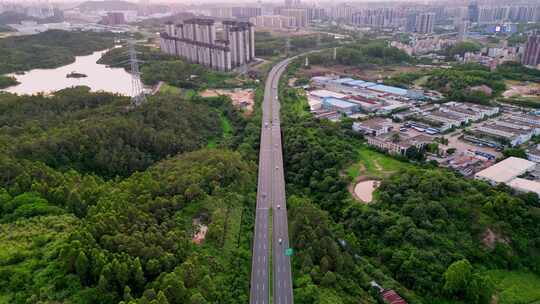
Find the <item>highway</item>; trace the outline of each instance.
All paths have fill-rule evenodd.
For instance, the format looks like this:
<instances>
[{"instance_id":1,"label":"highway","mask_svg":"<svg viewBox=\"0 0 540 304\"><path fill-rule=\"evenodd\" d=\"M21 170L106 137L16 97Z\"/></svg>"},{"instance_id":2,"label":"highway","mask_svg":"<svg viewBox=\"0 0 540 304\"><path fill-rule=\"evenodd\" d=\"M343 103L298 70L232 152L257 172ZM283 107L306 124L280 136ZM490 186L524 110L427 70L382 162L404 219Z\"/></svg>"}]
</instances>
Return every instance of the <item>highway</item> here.
<instances>
[{"instance_id":1,"label":"highway","mask_svg":"<svg viewBox=\"0 0 540 304\"><path fill-rule=\"evenodd\" d=\"M280 104L278 98L278 90L279 80L292 58L280 62L273 67L268 76L265 86L265 93L262 108L263 112L262 119L259 159L258 185L253 247L250 298L250 304L270 304L269 274L270 252L272 253L272 299L274 304L293 304L291 263L289 257L284 254L289 245L288 227L285 188L280 122ZM270 227L270 217L272 222Z\"/></svg>"}]
</instances>

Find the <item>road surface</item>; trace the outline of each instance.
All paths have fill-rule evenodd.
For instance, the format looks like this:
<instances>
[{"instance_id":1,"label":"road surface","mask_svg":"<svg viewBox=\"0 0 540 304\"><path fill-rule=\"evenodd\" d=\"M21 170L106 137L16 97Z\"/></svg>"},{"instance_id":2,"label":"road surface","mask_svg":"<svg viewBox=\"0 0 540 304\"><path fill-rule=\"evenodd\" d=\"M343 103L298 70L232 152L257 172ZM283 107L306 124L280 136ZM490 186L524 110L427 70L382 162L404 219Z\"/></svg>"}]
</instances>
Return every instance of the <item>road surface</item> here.
<instances>
[{"instance_id":1,"label":"road surface","mask_svg":"<svg viewBox=\"0 0 540 304\"><path fill-rule=\"evenodd\" d=\"M273 67L268 76L265 86L265 93L262 108L263 110L259 162L257 202L252 261L250 304L269 304L270 299L269 274L270 252L272 252L272 276L273 280L272 297L274 304L293 304L291 266L289 257L285 255L285 251L289 246L288 228L282 150L280 122L280 106L278 98L278 86L280 77L292 59L286 59ZM271 217L272 225L268 225Z\"/></svg>"}]
</instances>

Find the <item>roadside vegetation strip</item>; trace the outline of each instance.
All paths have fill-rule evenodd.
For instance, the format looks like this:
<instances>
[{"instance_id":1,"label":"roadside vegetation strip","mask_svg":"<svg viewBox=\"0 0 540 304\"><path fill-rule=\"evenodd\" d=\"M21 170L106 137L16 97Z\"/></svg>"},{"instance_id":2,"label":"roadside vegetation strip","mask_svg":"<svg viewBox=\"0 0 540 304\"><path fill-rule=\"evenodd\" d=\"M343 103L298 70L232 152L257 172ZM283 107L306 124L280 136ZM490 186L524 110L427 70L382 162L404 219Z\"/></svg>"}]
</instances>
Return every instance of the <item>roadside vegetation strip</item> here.
<instances>
[{"instance_id":1,"label":"roadside vegetation strip","mask_svg":"<svg viewBox=\"0 0 540 304\"><path fill-rule=\"evenodd\" d=\"M229 207L228 211L226 224L225 235L224 250L228 253L233 251L237 247L239 234L240 233L242 212L243 211L242 207L238 206L232 206L234 207Z\"/></svg>"}]
</instances>

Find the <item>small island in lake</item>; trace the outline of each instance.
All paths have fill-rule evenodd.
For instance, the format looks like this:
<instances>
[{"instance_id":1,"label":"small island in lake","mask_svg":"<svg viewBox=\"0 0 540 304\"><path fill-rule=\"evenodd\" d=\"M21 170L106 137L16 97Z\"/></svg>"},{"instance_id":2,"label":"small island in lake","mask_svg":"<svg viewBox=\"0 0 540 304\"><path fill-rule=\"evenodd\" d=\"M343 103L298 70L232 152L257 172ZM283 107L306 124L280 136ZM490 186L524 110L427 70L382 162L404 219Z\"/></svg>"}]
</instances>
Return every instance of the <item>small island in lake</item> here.
<instances>
[{"instance_id":1,"label":"small island in lake","mask_svg":"<svg viewBox=\"0 0 540 304\"><path fill-rule=\"evenodd\" d=\"M65 76L68 78L84 78L88 76L86 74L78 73L73 71L73 72L70 73Z\"/></svg>"}]
</instances>

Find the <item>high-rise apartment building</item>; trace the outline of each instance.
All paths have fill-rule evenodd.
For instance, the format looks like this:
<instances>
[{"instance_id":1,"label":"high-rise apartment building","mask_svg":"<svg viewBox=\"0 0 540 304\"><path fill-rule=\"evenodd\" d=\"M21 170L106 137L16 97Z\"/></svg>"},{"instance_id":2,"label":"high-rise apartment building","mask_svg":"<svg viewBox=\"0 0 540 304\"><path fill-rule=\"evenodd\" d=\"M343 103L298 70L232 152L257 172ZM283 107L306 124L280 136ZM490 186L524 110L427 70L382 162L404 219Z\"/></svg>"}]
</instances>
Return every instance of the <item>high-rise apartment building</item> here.
<instances>
[{"instance_id":1,"label":"high-rise apartment building","mask_svg":"<svg viewBox=\"0 0 540 304\"><path fill-rule=\"evenodd\" d=\"M468 18L470 22L478 22L479 14L479 10L477 2L474 0L472 0L469 5L468 8Z\"/></svg>"},{"instance_id":2,"label":"high-rise apartment building","mask_svg":"<svg viewBox=\"0 0 540 304\"><path fill-rule=\"evenodd\" d=\"M429 34L433 33L434 29L435 17L435 13L422 13L417 16L416 21L416 30L414 30L418 33L425 34Z\"/></svg>"},{"instance_id":3,"label":"high-rise apartment building","mask_svg":"<svg viewBox=\"0 0 540 304\"><path fill-rule=\"evenodd\" d=\"M540 63L540 32L536 32L528 37L528 40L525 47L525 51L523 56L522 59L522 63L525 65L537 67Z\"/></svg>"},{"instance_id":4,"label":"high-rise apartment building","mask_svg":"<svg viewBox=\"0 0 540 304\"><path fill-rule=\"evenodd\" d=\"M223 25L224 31L223 40L216 40L215 20L210 19L196 18L187 20L179 24L167 23L165 28L165 32L161 34L160 45L162 51L171 55L179 56L190 62L200 64L216 70L224 71L228 71L251 61L255 58L255 28L253 24L248 22L228 21L223 21Z\"/></svg>"},{"instance_id":5,"label":"high-rise apartment building","mask_svg":"<svg viewBox=\"0 0 540 304\"><path fill-rule=\"evenodd\" d=\"M404 18L404 13L398 9L394 8L377 8L373 9L365 9L357 10L352 14L351 19L351 24L358 25L374 27L397 27L401 26Z\"/></svg>"},{"instance_id":6,"label":"high-rise apartment building","mask_svg":"<svg viewBox=\"0 0 540 304\"><path fill-rule=\"evenodd\" d=\"M300 6L301 2L300 0L285 0L285 6L288 7L296 7Z\"/></svg>"},{"instance_id":7,"label":"high-rise apartment building","mask_svg":"<svg viewBox=\"0 0 540 304\"><path fill-rule=\"evenodd\" d=\"M288 17L289 17L293 20L292 23L292 27L302 28L307 26L308 22L308 17L307 10L303 8L284 8L286 9L281 9L281 15Z\"/></svg>"},{"instance_id":8,"label":"high-rise apartment building","mask_svg":"<svg viewBox=\"0 0 540 304\"><path fill-rule=\"evenodd\" d=\"M410 32L414 32L424 34L429 34L433 33L435 20L435 13L422 13L412 12L407 15L406 22L406 31Z\"/></svg>"},{"instance_id":9,"label":"high-rise apartment building","mask_svg":"<svg viewBox=\"0 0 540 304\"><path fill-rule=\"evenodd\" d=\"M272 28L277 29L283 29L290 28L294 27L294 19L290 17L279 15L261 15L263 16L258 16L254 18L250 18L251 22L255 23L256 27Z\"/></svg>"},{"instance_id":10,"label":"high-rise apartment building","mask_svg":"<svg viewBox=\"0 0 540 304\"><path fill-rule=\"evenodd\" d=\"M250 18L262 15L262 8L253 6L236 6L232 7L216 7L208 9L208 13L211 17L220 18Z\"/></svg>"}]
</instances>

